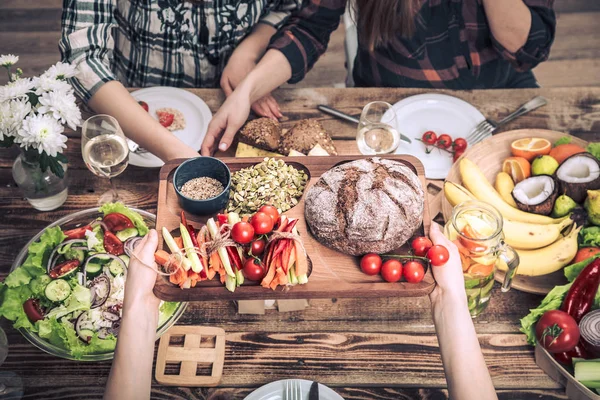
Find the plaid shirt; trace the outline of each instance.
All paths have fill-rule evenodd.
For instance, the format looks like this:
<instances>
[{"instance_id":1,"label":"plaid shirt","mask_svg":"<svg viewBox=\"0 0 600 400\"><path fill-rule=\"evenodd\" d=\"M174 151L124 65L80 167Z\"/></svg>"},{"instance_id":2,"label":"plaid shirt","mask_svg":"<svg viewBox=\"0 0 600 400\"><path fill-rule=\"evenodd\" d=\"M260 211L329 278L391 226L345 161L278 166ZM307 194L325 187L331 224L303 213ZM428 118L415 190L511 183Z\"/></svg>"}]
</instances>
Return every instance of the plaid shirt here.
<instances>
[{"instance_id":1,"label":"plaid shirt","mask_svg":"<svg viewBox=\"0 0 600 400\"><path fill-rule=\"evenodd\" d=\"M302 0L204 0L193 3L180 0L64 0L62 20L62 36L59 45L63 61L73 63L79 67L79 73L71 82L79 96L87 101L104 83L117 79L127 86L142 87L159 85L181 87L218 87L221 73L234 49L258 23L265 23L277 28L283 24L292 11L300 6Z\"/></svg>"},{"instance_id":2,"label":"plaid shirt","mask_svg":"<svg viewBox=\"0 0 600 400\"><path fill-rule=\"evenodd\" d=\"M554 38L556 21L553 9L554 0L524 0L532 15L532 23L527 41L523 47L515 52L508 51L492 36L481 0L417 0L421 6L415 17L415 35L408 40L398 36L386 48L377 48L372 54L361 42L361 35L358 31L359 46L354 65L354 80L357 86L385 87L411 87L464 89L535 86L535 81L531 69L547 58ZM346 0L307 0L301 10L293 15L272 39L270 47L281 51L291 64L293 74L290 83L299 82L325 51L331 34L337 27L346 6Z\"/></svg>"}]
</instances>

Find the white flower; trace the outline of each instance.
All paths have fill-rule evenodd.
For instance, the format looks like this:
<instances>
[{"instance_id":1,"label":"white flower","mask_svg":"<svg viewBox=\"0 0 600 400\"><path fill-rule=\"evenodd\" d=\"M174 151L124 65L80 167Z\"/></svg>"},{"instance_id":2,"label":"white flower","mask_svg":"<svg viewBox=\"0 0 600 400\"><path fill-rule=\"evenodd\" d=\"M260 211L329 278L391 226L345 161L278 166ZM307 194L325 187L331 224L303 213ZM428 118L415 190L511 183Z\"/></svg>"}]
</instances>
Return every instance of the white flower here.
<instances>
[{"instance_id":1,"label":"white flower","mask_svg":"<svg viewBox=\"0 0 600 400\"><path fill-rule=\"evenodd\" d=\"M21 143L22 147L26 148L31 147L38 150L40 154L44 151L50 156L54 157L66 147L67 136L62 135L64 128L56 119L49 115L37 114L39 115L31 115L24 120L23 124L16 137L16 142Z\"/></svg>"},{"instance_id":2,"label":"white flower","mask_svg":"<svg viewBox=\"0 0 600 400\"><path fill-rule=\"evenodd\" d=\"M34 78L34 83L35 91L36 95L41 96L45 92L53 91L66 93L72 90L72 86L64 80L60 80L43 75L42 76Z\"/></svg>"},{"instance_id":3,"label":"white flower","mask_svg":"<svg viewBox=\"0 0 600 400\"><path fill-rule=\"evenodd\" d=\"M5 101L0 103L0 142L6 137L14 136L23 121L31 111L31 104L25 100L12 100L10 101Z\"/></svg>"},{"instance_id":4,"label":"white flower","mask_svg":"<svg viewBox=\"0 0 600 400\"><path fill-rule=\"evenodd\" d=\"M70 92L51 91L43 94L38 100L40 104L37 111L41 114L50 114L57 120L64 124L66 123L71 129L75 130L81 123L81 113L76 104L76 97Z\"/></svg>"},{"instance_id":5,"label":"white flower","mask_svg":"<svg viewBox=\"0 0 600 400\"><path fill-rule=\"evenodd\" d=\"M11 54L7 54L5 55L1 55L0 58L0 66L9 67L17 63L19 59L19 57Z\"/></svg>"},{"instance_id":6,"label":"white flower","mask_svg":"<svg viewBox=\"0 0 600 400\"><path fill-rule=\"evenodd\" d=\"M47 77L54 79L63 79L70 78L76 75L77 70L75 66L67 63L58 62L58 63L50 67L42 76Z\"/></svg>"},{"instance_id":7,"label":"white flower","mask_svg":"<svg viewBox=\"0 0 600 400\"><path fill-rule=\"evenodd\" d=\"M27 94L32 91L34 84L31 78L23 78L15 81L11 82L4 86L0 87L0 102L14 99L18 99L27 98Z\"/></svg>"}]
</instances>

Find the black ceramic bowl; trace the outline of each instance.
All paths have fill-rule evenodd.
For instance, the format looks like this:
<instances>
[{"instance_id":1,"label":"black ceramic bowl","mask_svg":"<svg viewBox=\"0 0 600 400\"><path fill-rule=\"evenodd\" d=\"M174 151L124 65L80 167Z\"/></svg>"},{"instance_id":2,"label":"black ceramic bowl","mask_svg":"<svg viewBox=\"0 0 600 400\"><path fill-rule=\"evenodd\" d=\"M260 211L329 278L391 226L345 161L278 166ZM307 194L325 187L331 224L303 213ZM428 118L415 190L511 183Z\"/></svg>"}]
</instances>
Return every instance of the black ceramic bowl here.
<instances>
[{"instance_id":1,"label":"black ceramic bowl","mask_svg":"<svg viewBox=\"0 0 600 400\"><path fill-rule=\"evenodd\" d=\"M229 197L231 178L231 174L229 168L221 161L212 157L198 157L184 161L175 171L173 178L173 184L181 206L186 211L198 215L207 215L216 213L224 209L229 201ZM221 182L224 188L223 192L215 197L203 200L196 200L185 196L181 193L181 189L184 184L193 178L209 177L217 180Z\"/></svg>"}]
</instances>

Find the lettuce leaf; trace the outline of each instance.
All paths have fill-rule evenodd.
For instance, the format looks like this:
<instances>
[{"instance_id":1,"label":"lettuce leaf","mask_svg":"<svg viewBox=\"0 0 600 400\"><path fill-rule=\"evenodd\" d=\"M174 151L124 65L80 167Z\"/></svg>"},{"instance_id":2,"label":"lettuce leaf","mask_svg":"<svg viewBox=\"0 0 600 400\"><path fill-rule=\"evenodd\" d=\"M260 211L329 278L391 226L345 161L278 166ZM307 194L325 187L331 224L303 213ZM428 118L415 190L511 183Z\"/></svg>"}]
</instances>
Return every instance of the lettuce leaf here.
<instances>
[{"instance_id":1,"label":"lettuce leaf","mask_svg":"<svg viewBox=\"0 0 600 400\"><path fill-rule=\"evenodd\" d=\"M67 299L64 304L54 308L48 313L47 318L54 318L58 319L75 311L84 310L89 310L91 306L91 291L87 288L76 283L72 289L72 293Z\"/></svg>"},{"instance_id":2,"label":"lettuce leaf","mask_svg":"<svg viewBox=\"0 0 600 400\"><path fill-rule=\"evenodd\" d=\"M122 203L119 202L115 203L107 203L103 205L98 210L105 215L112 213L120 213L128 217L133 223L138 231L140 236L145 236L149 230L141 215L133 211Z\"/></svg>"},{"instance_id":3,"label":"lettuce leaf","mask_svg":"<svg viewBox=\"0 0 600 400\"><path fill-rule=\"evenodd\" d=\"M168 302L164 301L160 306L159 311L159 321L158 326L161 326L167 319L171 317L179 305L179 303L177 302Z\"/></svg>"},{"instance_id":4,"label":"lettuce leaf","mask_svg":"<svg viewBox=\"0 0 600 400\"><path fill-rule=\"evenodd\" d=\"M596 226L592 226L590 227L582 229L579 234L579 244L584 247L600 247L600 227Z\"/></svg>"},{"instance_id":5,"label":"lettuce leaf","mask_svg":"<svg viewBox=\"0 0 600 400\"><path fill-rule=\"evenodd\" d=\"M21 328L33 329L33 325L29 320L24 311L23 304L31 295L31 291L27 285L11 288L4 284L0 283L0 315L9 320L13 321L13 326L16 328Z\"/></svg>"},{"instance_id":6,"label":"lettuce leaf","mask_svg":"<svg viewBox=\"0 0 600 400\"><path fill-rule=\"evenodd\" d=\"M566 137L562 137L559 139L554 143L554 147L564 144L568 144L571 143L572 139L570 136L564 136Z\"/></svg>"},{"instance_id":7,"label":"lettuce leaf","mask_svg":"<svg viewBox=\"0 0 600 400\"><path fill-rule=\"evenodd\" d=\"M564 274L567 279L571 282L575 279L584 268L594 260L597 258L600 258L600 253L587 259L575 264L570 265L564 268Z\"/></svg>"},{"instance_id":8,"label":"lettuce leaf","mask_svg":"<svg viewBox=\"0 0 600 400\"><path fill-rule=\"evenodd\" d=\"M589 143L587 147L586 146L586 151L587 151L593 155L593 156L599 160L600 160L600 142L595 142L597 143Z\"/></svg>"}]
</instances>

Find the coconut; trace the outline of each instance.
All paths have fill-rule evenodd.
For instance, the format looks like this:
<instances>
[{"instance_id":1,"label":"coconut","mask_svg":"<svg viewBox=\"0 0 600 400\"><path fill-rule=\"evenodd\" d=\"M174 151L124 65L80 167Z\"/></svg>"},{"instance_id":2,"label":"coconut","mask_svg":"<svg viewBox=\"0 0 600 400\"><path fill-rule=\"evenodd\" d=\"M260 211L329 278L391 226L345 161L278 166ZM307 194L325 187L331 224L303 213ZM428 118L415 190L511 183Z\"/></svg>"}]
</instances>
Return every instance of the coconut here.
<instances>
[{"instance_id":1,"label":"coconut","mask_svg":"<svg viewBox=\"0 0 600 400\"><path fill-rule=\"evenodd\" d=\"M517 184L512 191L512 195L519 209L526 212L544 215L548 215L552 212L555 201L558 195L558 186L552 176L546 175L540 175L525 179Z\"/></svg>"},{"instance_id":2,"label":"coconut","mask_svg":"<svg viewBox=\"0 0 600 400\"><path fill-rule=\"evenodd\" d=\"M556 177L559 183L561 194L565 194L571 198L577 203L581 203L585 200L588 190L595 190L600 189L600 162L594 156L589 153L580 153L571 156L564 161L556 171Z\"/></svg>"}]
</instances>

